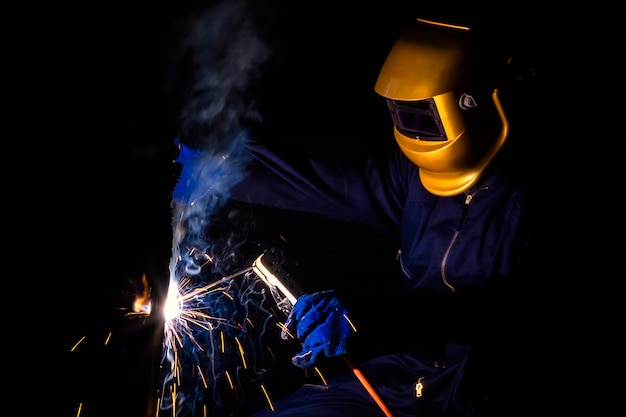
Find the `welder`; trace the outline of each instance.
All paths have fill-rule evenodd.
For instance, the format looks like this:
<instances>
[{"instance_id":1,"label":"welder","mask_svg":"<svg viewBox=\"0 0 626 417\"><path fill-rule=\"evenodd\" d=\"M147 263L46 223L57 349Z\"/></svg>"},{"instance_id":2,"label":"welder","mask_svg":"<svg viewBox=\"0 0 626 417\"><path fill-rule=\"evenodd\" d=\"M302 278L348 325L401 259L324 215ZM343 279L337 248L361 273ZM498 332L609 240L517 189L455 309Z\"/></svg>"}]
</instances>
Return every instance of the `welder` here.
<instances>
[{"instance_id":1,"label":"welder","mask_svg":"<svg viewBox=\"0 0 626 417\"><path fill-rule=\"evenodd\" d=\"M354 366L366 376L385 408L370 395L350 370L331 379L325 389L306 385L275 403L275 410L260 410L253 416L382 416L433 416L488 415L489 411L502 406L499 399L491 400L498 390L507 391L505 378L492 385L493 367L483 365L483 359L499 349L489 345L491 321L501 314L492 300L502 298L523 276L525 258L531 237L528 208L530 189L517 153L513 107L516 57L515 43L482 28L418 18L392 46L373 86L387 105L392 120L396 146L390 148L390 155L371 155L365 160L328 161L279 153L262 142L250 141L246 146L252 158L241 181L230 192L229 197L239 201L317 214L333 219L359 222L387 235L398 236L402 291L387 294L383 285L373 293L350 291L349 295L331 288L300 296L286 321L286 332L302 340L302 352L294 352L293 365L306 369L328 358L350 355L352 350L372 346L384 338L386 348ZM174 190L175 201L191 204L194 198L183 177ZM185 166L185 137L180 137L181 153L178 162ZM380 314L393 313L381 323ZM352 323L360 330L355 334Z\"/></svg>"}]
</instances>

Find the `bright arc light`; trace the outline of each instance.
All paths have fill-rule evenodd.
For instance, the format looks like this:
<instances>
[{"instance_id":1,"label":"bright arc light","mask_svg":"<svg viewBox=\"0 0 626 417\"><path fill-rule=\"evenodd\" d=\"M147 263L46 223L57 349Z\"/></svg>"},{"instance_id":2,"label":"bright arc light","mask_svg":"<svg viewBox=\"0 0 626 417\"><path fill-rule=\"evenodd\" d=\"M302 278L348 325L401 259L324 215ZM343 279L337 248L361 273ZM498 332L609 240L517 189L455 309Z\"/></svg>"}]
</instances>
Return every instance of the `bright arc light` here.
<instances>
[{"instance_id":1,"label":"bright arc light","mask_svg":"<svg viewBox=\"0 0 626 417\"><path fill-rule=\"evenodd\" d=\"M183 307L183 303L182 298L178 290L178 285L171 280L170 283L163 311L165 321L169 322L179 317L181 313Z\"/></svg>"}]
</instances>

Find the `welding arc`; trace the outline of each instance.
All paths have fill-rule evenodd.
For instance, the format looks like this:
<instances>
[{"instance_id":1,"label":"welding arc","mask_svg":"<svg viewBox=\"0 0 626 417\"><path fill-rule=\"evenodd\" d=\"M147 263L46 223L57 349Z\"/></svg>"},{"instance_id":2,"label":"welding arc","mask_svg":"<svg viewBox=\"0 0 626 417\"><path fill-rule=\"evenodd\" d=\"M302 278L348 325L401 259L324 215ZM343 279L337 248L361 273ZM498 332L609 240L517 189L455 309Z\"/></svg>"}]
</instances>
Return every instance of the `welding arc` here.
<instances>
[{"instance_id":1,"label":"welding arc","mask_svg":"<svg viewBox=\"0 0 626 417\"><path fill-rule=\"evenodd\" d=\"M375 389L359 368L354 365L345 355L342 355L343 359L351 369L359 381L369 394L379 407L384 414L388 417L393 417L393 415L383 400L376 391Z\"/></svg>"}]
</instances>

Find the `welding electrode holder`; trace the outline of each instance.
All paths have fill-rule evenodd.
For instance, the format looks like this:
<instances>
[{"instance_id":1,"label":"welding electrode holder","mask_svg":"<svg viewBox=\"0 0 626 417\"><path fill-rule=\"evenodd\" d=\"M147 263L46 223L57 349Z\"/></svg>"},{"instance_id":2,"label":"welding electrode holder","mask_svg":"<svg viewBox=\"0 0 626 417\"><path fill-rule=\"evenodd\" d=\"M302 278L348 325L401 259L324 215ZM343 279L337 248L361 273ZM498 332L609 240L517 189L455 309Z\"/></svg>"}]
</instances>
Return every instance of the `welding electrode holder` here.
<instances>
[{"instance_id":1,"label":"welding electrode holder","mask_svg":"<svg viewBox=\"0 0 626 417\"><path fill-rule=\"evenodd\" d=\"M271 295L280 310L288 317L297 300L303 293L297 284L284 269L275 256L268 252L264 252L253 262L253 270L268 287Z\"/></svg>"}]
</instances>

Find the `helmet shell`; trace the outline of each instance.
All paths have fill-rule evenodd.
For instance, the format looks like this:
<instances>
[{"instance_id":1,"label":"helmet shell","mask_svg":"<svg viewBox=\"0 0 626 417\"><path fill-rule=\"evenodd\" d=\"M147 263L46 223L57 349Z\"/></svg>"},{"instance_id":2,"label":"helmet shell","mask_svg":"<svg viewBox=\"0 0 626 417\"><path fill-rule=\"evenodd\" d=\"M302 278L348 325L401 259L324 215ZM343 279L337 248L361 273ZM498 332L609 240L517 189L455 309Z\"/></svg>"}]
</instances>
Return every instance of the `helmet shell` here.
<instances>
[{"instance_id":1,"label":"helmet shell","mask_svg":"<svg viewBox=\"0 0 626 417\"><path fill-rule=\"evenodd\" d=\"M409 136L395 125L394 136L403 153L419 167L420 179L425 188L435 195L448 196L462 193L475 184L486 167L504 143L508 135L508 122L498 97L496 73L499 66L504 67L507 62L499 62L496 54L489 54L489 47L472 32L471 28L418 19L395 43L383 64L375 85L375 92L389 100L410 102L430 99L434 101L437 113L446 137L436 141L426 138ZM467 105L469 97L471 105Z\"/></svg>"}]
</instances>

